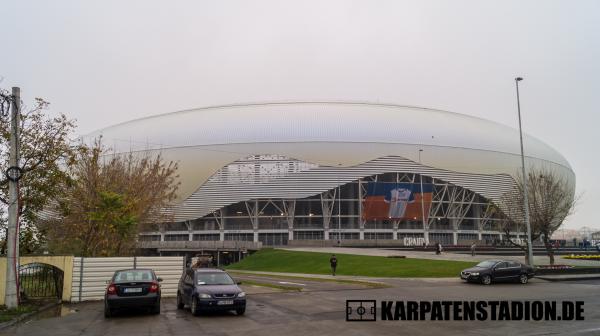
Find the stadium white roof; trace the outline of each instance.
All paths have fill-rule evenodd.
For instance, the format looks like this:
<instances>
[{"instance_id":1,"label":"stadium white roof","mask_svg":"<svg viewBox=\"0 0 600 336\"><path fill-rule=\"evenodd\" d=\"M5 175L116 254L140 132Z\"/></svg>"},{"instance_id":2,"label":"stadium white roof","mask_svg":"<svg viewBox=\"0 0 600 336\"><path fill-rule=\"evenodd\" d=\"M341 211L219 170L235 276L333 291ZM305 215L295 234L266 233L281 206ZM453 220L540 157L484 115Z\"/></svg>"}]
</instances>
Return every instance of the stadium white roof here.
<instances>
[{"instance_id":1,"label":"stadium white roof","mask_svg":"<svg viewBox=\"0 0 600 336\"><path fill-rule=\"evenodd\" d=\"M118 152L153 150L161 149L166 158L180 162L180 174L183 181L182 198L187 197L219 169L232 162L253 154L279 154L324 166L353 166L382 157L396 155L415 161L419 160L426 166L466 173L489 174L516 174L520 165L519 157L520 153L518 130L498 123L457 113L417 107L356 102L285 102L207 107L165 114L134 120L103 129L86 136L86 140L101 135L108 146L115 146ZM568 162L560 153L536 138L525 135L524 146L529 165L542 163L554 167L567 174L574 184L574 175Z\"/></svg>"}]
</instances>

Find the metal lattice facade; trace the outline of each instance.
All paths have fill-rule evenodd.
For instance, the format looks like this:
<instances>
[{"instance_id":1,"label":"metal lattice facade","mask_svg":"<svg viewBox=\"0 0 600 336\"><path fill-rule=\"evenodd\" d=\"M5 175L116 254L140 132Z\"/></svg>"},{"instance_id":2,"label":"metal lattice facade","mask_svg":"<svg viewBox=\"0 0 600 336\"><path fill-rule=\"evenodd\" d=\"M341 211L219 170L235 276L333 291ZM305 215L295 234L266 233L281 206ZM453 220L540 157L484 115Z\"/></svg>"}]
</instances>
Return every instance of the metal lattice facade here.
<instances>
[{"instance_id":1,"label":"metal lattice facade","mask_svg":"<svg viewBox=\"0 0 600 336\"><path fill-rule=\"evenodd\" d=\"M209 239L259 241L266 245L284 245L290 240L351 239L384 239L421 238L425 241L434 240L450 244L465 240L492 239L499 237L499 228L486 210L489 200L497 200L514 186L514 179L506 174L489 175L460 173L428 167L398 156L384 157L351 167L330 167L304 162L279 155L254 155L225 166L216 173L184 202L173 210L177 222L166 225L161 233L149 233L143 239L180 240L198 240ZM366 183L374 181L401 182L416 182L422 180L433 186L433 197L426 222L411 220L368 221L363 218L361 205L364 199Z\"/></svg>"}]
</instances>

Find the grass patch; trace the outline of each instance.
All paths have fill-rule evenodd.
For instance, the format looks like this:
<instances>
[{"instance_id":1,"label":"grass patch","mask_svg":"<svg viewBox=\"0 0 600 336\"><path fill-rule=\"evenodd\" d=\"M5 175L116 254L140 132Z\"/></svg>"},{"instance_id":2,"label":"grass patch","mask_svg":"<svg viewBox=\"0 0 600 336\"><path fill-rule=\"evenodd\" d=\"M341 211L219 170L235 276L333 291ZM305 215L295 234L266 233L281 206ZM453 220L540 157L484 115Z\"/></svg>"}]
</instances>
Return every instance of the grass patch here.
<instances>
[{"instance_id":1,"label":"grass patch","mask_svg":"<svg viewBox=\"0 0 600 336\"><path fill-rule=\"evenodd\" d=\"M301 287L295 286L291 286L276 284L251 280L243 280L242 286L243 285L247 285L265 287L283 290L286 291L301 291L302 289Z\"/></svg>"},{"instance_id":2,"label":"grass patch","mask_svg":"<svg viewBox=\"0 0 600 336\"><path fill-rule=\"evenodd\" d=\"M337 275L384 277L456 277L462 269L474 266L476 262L450 261L441 260L389 258L385 257L344 254L336 254L338 260ZM272 249L262 249L235 264L227 266L228 270L240 270L274 272L316 274L331 275L329 261L331 254L327 253L292 251Z\"/></svg>"},{"instance_id":3,"label":"grass patch","mask_svg":"<svg viewBox=\"0 0 600 336\"><path fill-rule=\"evenodd\" d=\"M8 309L4 306L3 305L0 309L0 323L3 322L9 321L20 316L31 312L35 310L35 307L28 305L21 305L15 309Z\"/></svg>"}]
</instances>

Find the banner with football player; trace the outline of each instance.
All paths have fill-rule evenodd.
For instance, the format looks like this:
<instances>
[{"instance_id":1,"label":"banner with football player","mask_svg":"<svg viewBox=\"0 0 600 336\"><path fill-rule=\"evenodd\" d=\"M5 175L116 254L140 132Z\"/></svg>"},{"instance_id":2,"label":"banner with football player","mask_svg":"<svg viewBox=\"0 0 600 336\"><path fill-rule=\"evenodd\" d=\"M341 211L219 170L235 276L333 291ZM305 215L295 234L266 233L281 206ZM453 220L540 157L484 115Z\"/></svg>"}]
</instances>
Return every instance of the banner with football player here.
<instances>
[{"instance_id":1,"label":"banner with football player","mask_svg":"<svg viewBox=\"0 0 600 336\"><path fill-rule=\"evenodd\" d=\"M426 221L428 218L429 210L431 206L433 188L432 184L423 184L421 189L421 183L405 183L383 182L369 182L367 186L367 192L363 201L363 217L365 220L390 219L396 220L409 219L422 221L423 207Z\"/></svg>"}]
</instances>

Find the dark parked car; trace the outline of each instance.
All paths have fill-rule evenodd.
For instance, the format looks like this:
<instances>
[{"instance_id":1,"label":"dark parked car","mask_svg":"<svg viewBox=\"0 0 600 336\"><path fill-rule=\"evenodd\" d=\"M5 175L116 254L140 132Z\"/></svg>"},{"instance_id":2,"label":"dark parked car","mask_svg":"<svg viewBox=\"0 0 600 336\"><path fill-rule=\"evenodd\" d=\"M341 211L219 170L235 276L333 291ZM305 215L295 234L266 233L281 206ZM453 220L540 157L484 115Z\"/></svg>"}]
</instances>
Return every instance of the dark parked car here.
<instances>
[{"instance_id":1,"label":"dark parked car","mask_svg":"<svg viewBox=\"0 0 600 336\"><path fill-rule=\"evenodd\" d=\"M518 281L523 284L527 283L529 279L535 275L534 270L532 267L514 261L500 260L489 260L481 262L474 267L463 270L460 275L461 279L472 282L479 282L488 285L492 282L507 281Z\"/></svg>"},{"instance_id":2,"label":"dark parked car","mask_svg":"<svg viewBox=\"0 0 600 336\"><path fill-rule=\"evenodd\" d=\"M198 269L189 268L184 271L179 282L177 296L177 309L183 309L185 305L189 305L193 315L199 315L202 311L217 310L223 311L234 310L239 315L244 315L246 307L246 295L237 285L227 272L219 269L204 268Z\"/></svg>"},{"instance_id":3,"label":"dark parked car","mask_svg":"<svg viewBox=\"0 0 600 336\"><path fill-rule=\"evenodd\" d=\"M115 311L121 309L144 308L148 309L155 314L160 314L161 289L159 283L163 280L157 277L153 270L149 269L125 269L116 271L113 276L107 287L105 295L105 306L104 313L107 318L113 316Z\"/></svg>"}]
</instances>

